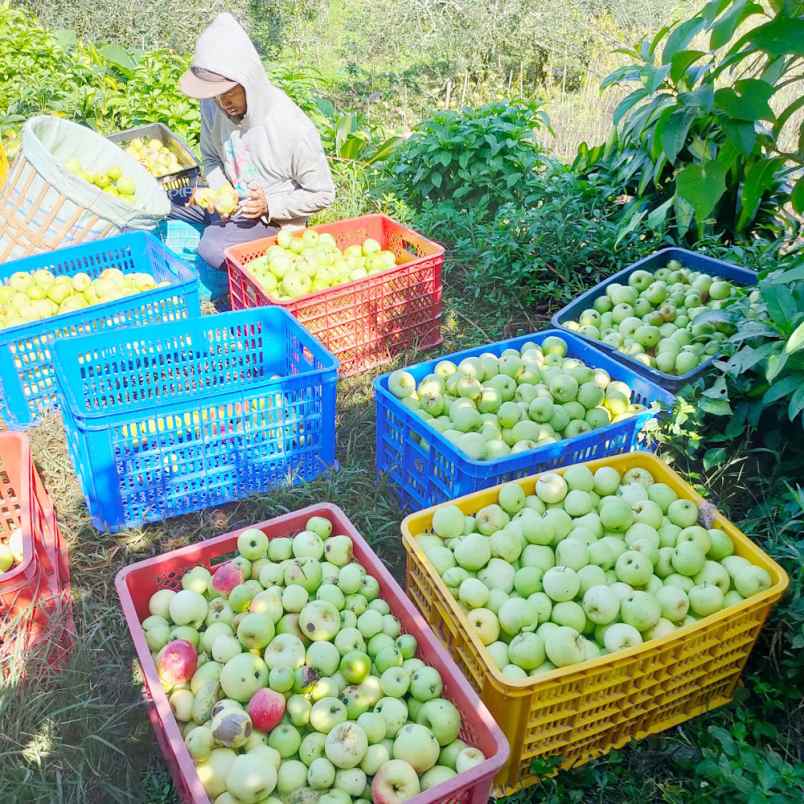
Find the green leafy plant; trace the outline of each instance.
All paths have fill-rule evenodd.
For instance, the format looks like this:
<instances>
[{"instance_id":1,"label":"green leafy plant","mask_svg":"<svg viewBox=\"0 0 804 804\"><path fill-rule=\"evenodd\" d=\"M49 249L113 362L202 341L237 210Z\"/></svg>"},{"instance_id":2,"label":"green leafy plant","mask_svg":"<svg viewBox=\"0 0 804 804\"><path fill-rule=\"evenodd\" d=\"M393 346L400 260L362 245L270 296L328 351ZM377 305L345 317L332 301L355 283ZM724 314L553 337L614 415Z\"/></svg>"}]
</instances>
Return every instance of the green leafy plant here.
<instances>
[{"instance_id":1,"label":"green leafy plant","mask_svg":"<svg viewBox=\"0 0 804 804\"><path fill-rule=\"evenodd\" d=\"M789 271L776 271L761 280L757 289L748 297L722 313L736 325L729 344L731 353L727 360L716 362L717 374L700 399L701 408L712 415L730 417L723 436L728 439L745 428L757 428L762 420L762 436L767 440L773 431L781 442L788 437L791 423L798 431L802 429L804 405L804 264Z\"/></svg>"},{"instance_id":2,"label":"green leafy plant","mask_svg":"<svg viewBox=\"0 0 804 804\"><path fill-rule=\"evenodd\" d=\"M391 156L402 139L398 136L385 137L380 127L370 125L366 115L356 112L339 113L330 101L324 98L316 100L317 122L323 144L331 155L340 160L359 162L369 165L383 161Z\"/></svg>"},{"instance_id":3,"label":"green leafy plant","mask_svg":"<svg viewBox=\"0 0 804 804\"><path fill-rule=\"evenodd\" d=\"M643 220L652 227L672 226L678 238L695 238L714 231L733 241L755 233L776 234L786 225L795 228L796 222L784 207L789 202L798 213L804 212L804 126L796 115L804 106L804 4L798 0L776 0L764 6L750 0L711 0L692 18L661 29L651 40L644 39L637 49L624 51L631 61L610 74L601 86L636 84L613 113L615 126L607 144L591 148L582 143L574 166L583 174L598 174L633 197L622 218L623 232L636 228Z\"/></svg>"},{"instance_id":4,"label":"green leafy plant","mask_svg":"<svg viewBox=\"0 0 804 804\"><path fill-rule=\"evenodd\" d=\"M190 63L190 56L170 50L135 51L115 44L97 45L81 40L71 31L49 31L20 9L0 0L0 109L7 110L0 117L0 130L6 126L19 126L29 116L43 113L60 115L108 133L156 121L163 122L192 146L197 145L200 137L200 106L180 92L177 81ZM319 100L330 84L317 70L277 61L267 66L268 76L321 126L324 143L334 149L343 148L351 158L358 153L366 161L382 156L374 129L367 135L362 119L338 114L332 107L328 116L322 113Z\"/></svg>"},{"instance_id":5,"label":"green leafy plant","mask_svg":"<svg viewBox=\"0 0 804 804\"><path fill-rule=\"evenodd\" d=\"M507 202L529 203L528 189L536 171L542 163L542 156L534 138L534 129L550 126L545 113L534 103L512 103L500 102L460 112L440 112L419 124L410 138L396 151L395 158L389 162L390 178L395 190L413 204L448 202L458 209L472 209L477 213L491 213Z\"/></svg>"}]
</instances>

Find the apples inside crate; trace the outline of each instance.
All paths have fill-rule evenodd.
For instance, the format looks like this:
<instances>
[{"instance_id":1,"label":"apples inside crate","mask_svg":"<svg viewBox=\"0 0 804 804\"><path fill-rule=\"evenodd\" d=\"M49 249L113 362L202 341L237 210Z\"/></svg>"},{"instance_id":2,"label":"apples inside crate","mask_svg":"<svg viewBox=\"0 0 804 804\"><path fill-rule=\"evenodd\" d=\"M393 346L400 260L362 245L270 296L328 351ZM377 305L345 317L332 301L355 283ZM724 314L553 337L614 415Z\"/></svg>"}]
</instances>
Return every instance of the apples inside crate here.
<instances>
[{"instance_id":1,"label":"apples inside crate","mask_svg":"<svg viewBox=\"0 0 804 804\"><path fill-rule=\"evenodd\" d=\"M263 290L257 278L249 270L249 263L265 254L276 241L275 236L231 247L226 252L232 309L269 305L281 306L290 312L339 359L341 376L349 376L388 362L398 352L413 348L424 349L441 344L441 274L444 258L444 247L383 215L376 214L310 227L318 233L331 233L340 249L361 244L368 238L376 240L383 249L392 251L401 262L395 267L334 287L314 292L286 301L279 300Z\"/></svg>"},{"instance_id":2,"label":"apples inside crate","mask_svg":"<svg viewBox=\"0 0 804 804\"><path fill-rule=\"evenodd\" d=\"M29 441L24 434L0 433L0 540L7 544L11 538L20 542L21 560L0 575L0 659L49 642L49 660L52 665L59 665L68 655L74 638L68 552L57 523L54 508L32 461Z\"/></svg>"},{"instance_id":3,"label":"apples inside crate","mask_svg":"<svg viewBox=\"0 0 804 804\"><path fill-rule=\"evenodd\" d=\"M405 369L417 382L434 372L441 360L448 360L457 365L466 358L477 358L488 352L498 357L507 349L519 350L530 341L542 346L549 338L560 337L567 345L566 357L582 360L590 368L605 370L612 380L624 382L632 391L632 401L640 403L645 409L637 414L572 437L538 445L534 448L492 460L475 460L434 427L411 410L389 390L390 373L374 379L376 414L376 469L388 476L403 508L408 511L420 509L491 485L527 475L539 470L650 447L646 430L662 409L672 409L673 396L574 334L557 330L546 330L541 332L509 339L447 355L410 366Z\"/></svg>"},{"instance_id":4,"label":"apples inside crate","mask_svg":"<svg viewBox=\"0 0 804 804\"><path fill-rule=\"evenodd\" d=\"M47 413L58 408L58 394L53 363L52 344L56 340L164 321L175 321L200 315L198 276L191 266L176 257L149 232L131 232L0 264L0 282L8 283L16 272L47 271L57 277L73 277L81 272L96 280L108 268L118 269L127 274L136 272L150 274L158 285L152 289L6 328L0 330L0 414L10 428L19 429L34 425Z\"/></svg>"},{"instance_id":5,"label":"apples inside crate","mask_svg":"<svg viewBox=\"0 0 804 804\"><path fill-rule=\"evenodd\" d=\"M539 780L532 763L555 758L561 768L571 768L729 702L762 626L789 583L785 571L712 506L706 511L702 497L656 455L638 452L582 463L592 473L604 467L614 468L621 478L629 470L649 472L655 482L664 484L681 500L692 501L699 510L693 515L711 516L709 526L720 530L730 540L734 554L759 568L765 575L767 587L756 586L746 598L688 622L679 620L675 628L624 640L610 652L598 652L597 657L578 660L515 679L500 669L464 610L425 551L425 538L432 538L434 507L410 515L401 523L406 557L406 590L436 630L508 737L511 749L510 761L495 780L497 795L509 795ZM482 509L499 503L499 485L453 500L464 515L479 516ZM540 475L515 480L526 496L535 494ZM535 638L541 637L548 655L546 620L540 615ZM553 566L540 577L539 585L551 570L566 572L567 566ZM528 547L543 551L551 548L530 543ZM555 471L564 475L571 468L566 466ZM555 593L566 602L574 597Z\"/></svg>"},{"instance_id":6,"label":"apples inside crate","mask_svg":"<svg viewBox=\"0 0 804 804\"><path fill-rule=\"evenodd\" d=\"M331 504L322 503L254 525L271 539L292 536L302 531L311 516L325 517L333 524L332 534L346 535L352 542L353 556L379 584L379 597L388 603L391 613L399 619L404 633L412 634L417 640L417 656L440 672L444 685L443 696L454 703L463 718L460 738L484 752L485 761L441 784L410 799L411 804L485 804L489 799L492 780L508 758L508 745L499 728L426 622L385 567L341 509ZM118 573L115 584L144 679L144 693L152 725L182 802L186 804L209 804L209 799L184 741L145 638L142 622L149 614L149 599L160 589L180 589L182 576L193 567L201 565L212 571L237 553L237 538L245 529L236 531L133 564Z\"/></svg>"}]
</instances>

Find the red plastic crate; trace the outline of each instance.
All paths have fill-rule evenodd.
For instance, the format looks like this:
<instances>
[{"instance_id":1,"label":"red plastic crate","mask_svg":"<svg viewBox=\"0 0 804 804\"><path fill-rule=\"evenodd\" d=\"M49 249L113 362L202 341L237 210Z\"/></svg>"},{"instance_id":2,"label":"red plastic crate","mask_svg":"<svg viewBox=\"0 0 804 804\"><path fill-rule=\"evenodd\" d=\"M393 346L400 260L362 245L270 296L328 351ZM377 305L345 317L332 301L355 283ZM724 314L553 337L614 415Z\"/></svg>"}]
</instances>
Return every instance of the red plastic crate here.
<instances>
[{"instance_id":1,"label":"red plastic crate","mask_svg":"<svg viewBox=\"0 0 804 804\"><path fill-rule=\"evenodd\" d=\"M66 658L74 640L68 552L57 522L54 508L32 461L29 441L25 435L7 432L0 434L0 534L7 536L19 526L23 535L23 561L0 576L0 659L13 652L30 648L47 640L52 644L51 664L58 665Z\"/></svg>"},{"instance_id":2,"label":"red plastic crate","mask_svg":"<svg viewBox=\"0 0 804 804\"><path fill-rule=\"evenodd\" d=\"M264 254L277 241L274 236L230 247L225 251L232 309L271 305L283 307L291 313L339 359L341 376L350 376L388 362L397 353L412 347L429 348L441 344L441 272L444 260L444 247L383 215L376 214L310 227L318 232L332 234L341 250L370 238L377 240L382 247L409 260L392 269L287 301L280 301L267 294L248 270L248 263Z\"/></svg>"},{"instance_id":3,"label":"red plastic crate","mask_svg":"<svg viewBox=\"0 0 804 804\"><path fill-rule=\"evenodd\" d=\"M376 555L360 535L341 509L332 504L322 503L257 524L269 538L287 536L301 531L308 518L315 515L327 517L333 524L333 532L350 536L353 542L353 555L380 584L380 597L388 602L391 610L401 621L404 631L415 636L418 644L417 656L440 671L444 683L444 697L450 698L460 711L463 723L460 738L481 749L488 759L473 769L411 799L410 804L487 804L493 779L508 758L509 746L496 723L429 626ZM148 704L149 717L181 800L187 804L209 804L209 800L198 776L160 681L141 626L142 619L148 615L148 603L152 594L163 587L178 589L183 573L198 564L209 568L228 559L236 550L237 538L244 528L224 535L131 565L117 573L115 584L144 677L144 696Z\"/></svg>"}]
</instances>

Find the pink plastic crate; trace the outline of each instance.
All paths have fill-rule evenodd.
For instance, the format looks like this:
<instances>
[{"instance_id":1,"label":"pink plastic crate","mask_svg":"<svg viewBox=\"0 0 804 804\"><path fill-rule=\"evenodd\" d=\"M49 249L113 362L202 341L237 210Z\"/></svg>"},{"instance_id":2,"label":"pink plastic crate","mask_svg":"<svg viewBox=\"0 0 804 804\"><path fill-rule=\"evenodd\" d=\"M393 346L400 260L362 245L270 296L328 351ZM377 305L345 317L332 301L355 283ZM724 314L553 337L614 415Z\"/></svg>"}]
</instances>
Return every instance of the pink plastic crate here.
<instances>
[{"instance_id":1,"label":"pink plastic crate","mask_svg":"<svg viewBox=\"0 0 804 804\"><path fill-rule=\"evenodd\" d=\"M16 650L29 648L49 640L53 648L48 659L53 666L58 666L65 660L73 644L75 631L72 614L68 551L57 523L54 507L33 464L28 437L22 434L7 432L0 434L0 534L7 536L19 526L23 534L23 561L0 576L0 658Z\"/></svg>"},{"instance_id":2,"label":"pink plastic crate","mask_svg":"<svg viewBox=\"0 0 804 804\"><path fill-rule=\"evenodd\" d=\"M340 508L332 504L322 503L257 524L269 538L287 536L301 531L308 518L315 515L327 517L333 524L333 532L350 536L353 542L353 555L379 583L381 598L387 601L393 614L401 621L404 631L415 636L418 644L417 656L440 671L444 683L444 697L449 698L461 712L463 724L460 738L481 749L487 758L485 762L454 778L411 799L411 804L485 804L489 799L493 778L508 759L509 745L491 715L419 612ZM150 596L160 588L179 588L181 575L198 563L209 568L229 558L236 550L237 537L244 528L224 535L131 565L118 573L115 584L145 680L144 695L149 704L149 716L181 800L189 804L209 804L209 799L197 775L193 761L186 748L144 637L141 621L147 615Z\"/></svg>"}]
</instances>

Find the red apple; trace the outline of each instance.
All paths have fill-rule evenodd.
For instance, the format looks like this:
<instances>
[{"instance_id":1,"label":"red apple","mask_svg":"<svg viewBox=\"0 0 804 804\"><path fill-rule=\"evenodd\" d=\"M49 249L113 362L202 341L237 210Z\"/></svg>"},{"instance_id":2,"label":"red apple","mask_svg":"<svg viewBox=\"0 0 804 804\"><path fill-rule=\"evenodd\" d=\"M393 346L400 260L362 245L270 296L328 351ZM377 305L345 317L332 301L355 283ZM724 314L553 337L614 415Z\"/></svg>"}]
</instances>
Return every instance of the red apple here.
<instances>
[{"instance_id":1,"label":"red apple","mask_svg":"<svg viewBox=\"0 0 804 804\"><path fill-rule=\"evenodd\" d=\"M211 585L215 591L224 596L228 596L232 589L244 582L244 576L241 568L233 562L229 561L219 566L212 577Z\"/></svg>"},{"instance_id":2,"label":"red apple","mask_svg":"<svg viewBox=\"0 0 804 804\"><path fill-rule=\"evenodd\" d=\"M285 697L269 688L261 688L253 695L246 708L255 729L265 733L269 732L282 720L285 710Z\"/></svg>"},{"instance_id":3,"label":"red apple","mask_svg":"<svg viewBox=\"0 0 804 804\"><path fill-rule=\"evenodd\" d=\"M164 687L169 690L177 685L187 683L191 680L197 668L197 652L191 643L184 640L173 640L163 647L157 656L156 664L160 678Z\"/></svg>"}]
</instances>

